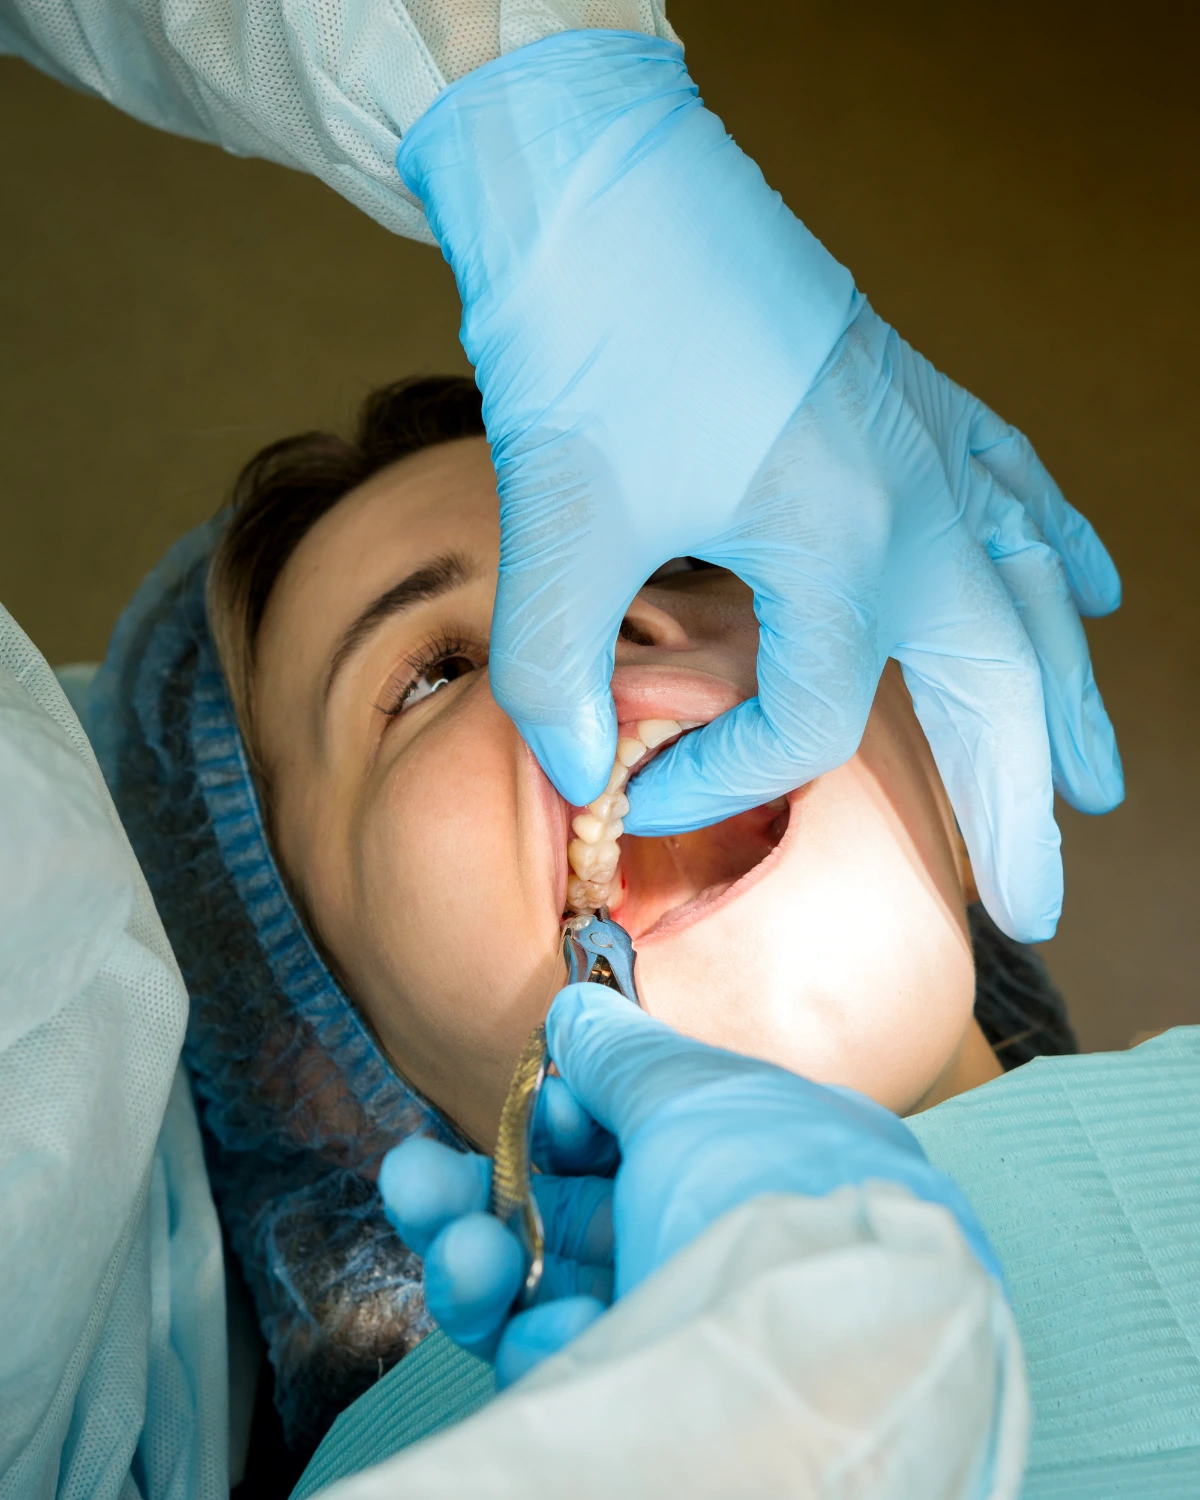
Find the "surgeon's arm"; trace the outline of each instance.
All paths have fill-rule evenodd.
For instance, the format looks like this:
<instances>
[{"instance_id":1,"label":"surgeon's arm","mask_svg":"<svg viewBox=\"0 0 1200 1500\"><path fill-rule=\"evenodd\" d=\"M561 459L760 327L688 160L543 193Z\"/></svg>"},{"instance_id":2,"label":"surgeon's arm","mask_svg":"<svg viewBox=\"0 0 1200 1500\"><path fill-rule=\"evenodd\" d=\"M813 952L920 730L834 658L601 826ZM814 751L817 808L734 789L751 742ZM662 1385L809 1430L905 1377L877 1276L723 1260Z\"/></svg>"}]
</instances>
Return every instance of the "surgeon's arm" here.
<instances>
[{"instance_id":1,"label":"surgeon's arm","mask_svg":"<svg viewBox=\"0 0 1200 1500\"><path fill-rule=\"evenodd\" d=\"M609 0L602 23L591 18L585 0L535 0L515 7L496 0L444 0L412 7L390 0L321 4L313 0L119 0L0 0L0 53L15 53L61 81L91 92L150 125L311 172L393 232L429 242L431 237L418 201L401 184L394 162L401 136L447 85L484 62L569 27L600 24L671 38L661 0Z\"/></svg>"}]
</instances>

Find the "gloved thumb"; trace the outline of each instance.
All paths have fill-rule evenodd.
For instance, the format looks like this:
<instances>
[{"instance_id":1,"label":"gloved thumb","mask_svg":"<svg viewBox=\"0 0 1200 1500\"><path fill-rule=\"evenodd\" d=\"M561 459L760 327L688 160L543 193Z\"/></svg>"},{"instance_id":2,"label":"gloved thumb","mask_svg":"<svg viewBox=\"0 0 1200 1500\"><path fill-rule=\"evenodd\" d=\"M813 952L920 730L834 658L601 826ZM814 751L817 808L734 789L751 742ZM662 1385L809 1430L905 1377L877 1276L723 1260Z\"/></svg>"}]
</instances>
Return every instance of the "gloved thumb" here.
<instances>
[{"instance_id":1,"label":"gloved thumb","mask_svg":"<svg viewBox=\"0 0 1200 1500\"><path fill-rule=\"evenodd\" d=\"M688 1090L739 1072L764 1069L765 1065L684 1037L606 986L575 983L558 992L546 1021L548 1050L568 1088L587 1112L615 1136L623 1149L636 1132L663 1104Z\"/></svg>"}]
</instances>

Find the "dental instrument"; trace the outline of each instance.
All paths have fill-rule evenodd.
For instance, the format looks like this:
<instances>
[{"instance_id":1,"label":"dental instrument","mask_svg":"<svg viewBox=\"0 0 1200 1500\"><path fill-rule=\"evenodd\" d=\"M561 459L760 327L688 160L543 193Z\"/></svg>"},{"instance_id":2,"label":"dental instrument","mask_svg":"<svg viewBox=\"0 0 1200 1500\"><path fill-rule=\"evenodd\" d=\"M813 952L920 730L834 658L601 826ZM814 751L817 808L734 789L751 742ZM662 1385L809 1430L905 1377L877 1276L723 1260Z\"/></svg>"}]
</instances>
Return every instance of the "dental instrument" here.
<instances>
[{"instance_id":1,"label":"dental instrument","mask_svg":"<svg viewBox=\"0 0 1200 1500\"><path fill-rule=\"evenodd\" d=\"M493 1162L489 1210L514 1233L527 1257L528 1269L517 1303L521 1309L531 1306L540 1286L545 1264L544 1228L532 1186L532 1133L537 1101L547 1072L548 1060L545 1022L538 1023L519 1057L502 1109ZM563 927L562 950L567 967L567 984L595 982L609 987L639 1006L634 970L635 956L630 936L603 908L569 918Z\"/></svg>"}]
</instances>

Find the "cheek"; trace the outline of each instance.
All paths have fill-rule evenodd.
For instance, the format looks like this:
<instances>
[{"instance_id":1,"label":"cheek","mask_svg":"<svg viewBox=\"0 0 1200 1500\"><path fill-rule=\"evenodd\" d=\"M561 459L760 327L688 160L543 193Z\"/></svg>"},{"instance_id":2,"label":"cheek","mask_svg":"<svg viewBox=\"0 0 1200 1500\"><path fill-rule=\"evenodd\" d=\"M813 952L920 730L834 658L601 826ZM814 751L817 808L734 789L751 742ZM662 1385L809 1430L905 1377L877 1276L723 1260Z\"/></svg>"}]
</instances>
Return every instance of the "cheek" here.
<instances>
[{"instance_id":1,"label":"cheek","mask_svg":"<svg viewBox=\"0 0 1200 1500\"><path fill-rule=\"evenodd\" d=\"M369 1018L400 1069L481 1144L488 1144L513 1064L534 1024L544 1013L558 980L554 853L558 840L540 823L542 809L524 745L486 691L471 690L411 743L368 789L355 819L351 842L356 887L355 951L346 966Z\"/></svg>"},{"instance_id":2,"label":"cheek","mask_svg":"<svg viewBox=\"0 0 1200 1500\"><path fill-rule=\"evenodd\" d=\"M870 770L858 759L809 787L794 802L791 826L775 867L738 899L694 927L639 950L639 973L649 1010L705 1041L769 1059L815 1080L851 1086L904 1113L932 1086L962 1043L973 1009L974 973L952 852L943 840L928 839L920 846Z\"/></svg>"}]
</instances>

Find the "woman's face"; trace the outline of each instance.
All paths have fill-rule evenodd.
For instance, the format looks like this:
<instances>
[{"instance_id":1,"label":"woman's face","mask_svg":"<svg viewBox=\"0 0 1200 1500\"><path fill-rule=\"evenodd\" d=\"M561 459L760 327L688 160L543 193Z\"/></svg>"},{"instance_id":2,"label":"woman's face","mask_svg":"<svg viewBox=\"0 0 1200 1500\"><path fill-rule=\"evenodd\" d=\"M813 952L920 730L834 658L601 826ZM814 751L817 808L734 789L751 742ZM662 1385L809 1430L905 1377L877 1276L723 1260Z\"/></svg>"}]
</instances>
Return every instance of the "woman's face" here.
<instances>
[{"instance_id":1,"label":"woman's face","mask_svg":"<svg viewBox=\"0 0 1200 1500\"><path fill-rule=\"evenodd\" d=\"M565 977L560 945L572 808L561 799L490 692L486 664L499 549L498 504L486 441L470 438L427 450L377 475L329 511L302 540L275 584L260 631L254 681L256 742L271 788L273 845L321 943L399 1070L488 1150L515 1059ZM678 838L622 840L621 889L611 908L633 936L644 1008L704 1041L770 1059L809 1077L856 1087L902 1113L998 1071L972 1020L974 977L964 911L969 876L946 797L898 670L888 666L859 751L848 764L793 792L784 803ZM716 569L681 573L645 587L630 608L617 647L613 691L621 724L650 718L707 721L756 692L757 627L750 591L732 574Z\"/></svg>"}]
</instances>

